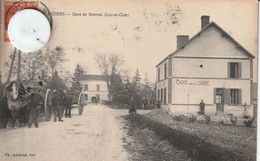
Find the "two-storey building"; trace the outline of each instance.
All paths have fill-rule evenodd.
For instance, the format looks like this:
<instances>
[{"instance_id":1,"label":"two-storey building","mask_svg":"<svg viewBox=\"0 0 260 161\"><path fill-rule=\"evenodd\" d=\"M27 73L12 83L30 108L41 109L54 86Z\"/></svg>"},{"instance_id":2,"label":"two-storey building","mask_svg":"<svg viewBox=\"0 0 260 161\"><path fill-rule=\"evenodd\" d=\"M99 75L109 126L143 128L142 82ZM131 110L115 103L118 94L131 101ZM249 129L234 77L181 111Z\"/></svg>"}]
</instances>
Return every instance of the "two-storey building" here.
<instances>
[{"instance_id":1,"label":"two-storey building","mask_svg":"<svg viewBox=\"0 0 260 161\"><path fill-rule=\"evenodd\" d=\"M104 101L108 101L108 91L107 86L106 79L104 75L84 75L83 79L80 83L82 87L82 91L84 94L84 100L87 102L91 102L91 98L96 97L97 101L100 102Z\"/></svg>"},{"instance_id":2,"label":"two-storey building","mask_svg":"<svg viewBox=\"0 0 260 161\"><path fill-rule=\"evenodd\" d=\"M217 112L231 113L238 116L241 116L245 114L252 115L252 104L253 99L252 95L253 73L253 62L254 56L250 53L220 27L214 22L209 22L210 16L201 16L201 30L191 38L186 35L181 35L177 36L177 49L160 62L156 67L157 79L157 99L162 101L163 106L168 106L174 114L192 114L197 113L200 109L199 104L202 99L206 105L205 110L205 114L214 114Z\"/></svg>"}]
</instances>

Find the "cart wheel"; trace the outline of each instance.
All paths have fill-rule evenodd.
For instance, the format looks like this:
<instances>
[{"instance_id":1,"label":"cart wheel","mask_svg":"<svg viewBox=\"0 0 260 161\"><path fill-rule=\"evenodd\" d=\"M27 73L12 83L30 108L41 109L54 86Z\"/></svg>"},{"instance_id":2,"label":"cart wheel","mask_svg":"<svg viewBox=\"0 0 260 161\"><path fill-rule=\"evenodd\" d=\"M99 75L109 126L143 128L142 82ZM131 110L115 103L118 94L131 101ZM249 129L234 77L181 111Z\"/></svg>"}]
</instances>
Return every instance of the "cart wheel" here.
<instances>
[{"instance_id":1,"label":"cart wheel","mask_svg":"<svg viewBox=\"0 0 260 161\"><path fill-rule=\"evenodd\" d=\"M79 94L78 103L78 109L79 115L82 115L84 108L84 97L82 96L84 96L82 92Z\"/></svg>"},{"instance_id":2,"label":"cart wheel","mask_svg":"<svg viewBox=\"0 0 260 161\"><path fill-rule=\"evenodd\" d=\"M45 111L45 116L47 121L50 121L52 116L52 110L51 99L53 96L53 94L51 90L49 88L46 92L45 97L45 105L44 103Z\"/></svg>"}]
</instances>

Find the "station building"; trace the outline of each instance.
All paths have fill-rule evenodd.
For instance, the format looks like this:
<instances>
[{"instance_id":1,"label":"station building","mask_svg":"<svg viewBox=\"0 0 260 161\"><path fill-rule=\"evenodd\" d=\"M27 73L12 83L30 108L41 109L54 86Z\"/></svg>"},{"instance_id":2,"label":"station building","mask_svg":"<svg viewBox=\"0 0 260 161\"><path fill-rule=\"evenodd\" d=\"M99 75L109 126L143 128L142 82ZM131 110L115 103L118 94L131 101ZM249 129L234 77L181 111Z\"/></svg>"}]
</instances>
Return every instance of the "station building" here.
<instances>
[{"instance_id":1,"label":"station building","mask_svg":"<svg viewBox=\"0 0 260 161\"><path fill-rule=\"evenodd\" d=\"M230 113L236 116L253 115L253 95L253 62L254 56L250 53L226 32L214 22L210 22L210 16L201 16L201 30L195 35L189 39L189 35L177 35L177 49L156 65L156 75L157 79L156 88L156 98L162 102L162 106L167 106L171 110L173 114L183 114L187 115L192 114L196 114L200 109L199 104L202 99L205 104L205 115L212 115L218 113Z\"/></svg>"},{"instance_id":2,"label":"station building","mask_svg":"<svg viewBox=\"0 0 260 161\"><path fill-rule=\"evenodd\" d=\"M82 81L81 79L80 83L82 87L82 91L84 94L84 98L85 102L91 102L91 98L94 97L96 97L97 101L100 102L104 101L108 101L108 90L106 82L106 79L104 75L84 75Z\"/></svg>"}]
</instances>

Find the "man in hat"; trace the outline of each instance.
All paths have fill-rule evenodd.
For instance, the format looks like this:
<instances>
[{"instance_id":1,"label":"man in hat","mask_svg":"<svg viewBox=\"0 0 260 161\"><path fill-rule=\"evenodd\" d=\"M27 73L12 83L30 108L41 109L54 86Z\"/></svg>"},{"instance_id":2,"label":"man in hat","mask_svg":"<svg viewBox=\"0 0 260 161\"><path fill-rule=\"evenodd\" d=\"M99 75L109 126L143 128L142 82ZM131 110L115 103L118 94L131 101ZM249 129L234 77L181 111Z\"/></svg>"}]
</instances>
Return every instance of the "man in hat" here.
<instances>
[{"instance_id":1,"label":"man in hat","mask_svg":"<svg viewBox=\"0 0 260 161\"><path fill-rule=\"evenodd\" d=\"M54 92L53 96L51 100L54 112L54 122L56 122L57 120L57 115L58 117L58 121L63 122L61 121L64 121L62 119L64 102L65 92L59 89L55 91Z\"/></svg>"},{"instance_id":2,"label":"man in hat","mask_svg":"<svg viewBox=\"0 0 260 161\"><path fill-rule=\"evenodd\" d=\"M39 95L36 89L32 89L28 88L30 94L26 99L27 103L28 101L27 105L30 111L30 114L28 126L30 129L34 121L35 125L35 128L39 128L38 122L39 124L39 118L41 106L42 106L44 101L43 100L43 99L40 94Z\"/></svg>"},{"instance_id":3,"label":"man in hat","mask_svg":"<svg viewBox=\"0 0 260 161\"><path fill-rule=\"evenodd\" d=\"M204 115L205 103L204 104L203 100L201 100L200 105L200 114L203 115Z\"/></svg>"}]
</instances>

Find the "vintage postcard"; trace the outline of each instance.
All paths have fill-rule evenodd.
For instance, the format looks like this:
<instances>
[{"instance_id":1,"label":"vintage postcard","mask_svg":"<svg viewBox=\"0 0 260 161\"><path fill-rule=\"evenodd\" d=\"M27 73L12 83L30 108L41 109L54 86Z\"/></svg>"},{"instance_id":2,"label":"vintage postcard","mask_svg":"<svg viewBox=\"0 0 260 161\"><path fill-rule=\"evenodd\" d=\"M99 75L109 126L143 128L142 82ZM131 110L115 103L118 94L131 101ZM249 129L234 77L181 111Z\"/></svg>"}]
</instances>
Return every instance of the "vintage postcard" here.
<instances>
[{"instance_id":1,"label":"vintage postcard","mask_svg":"<svg viewBox=\"0 0 260 161\"><path fill-rule=\"evenodd\" d=\"M254 0L135 0L101 0L97 1L83 0L50 0L30 1L1 0L0 37L0 160L49 161L85 160L90 161L157 160L177 161L196 160L200 161L253 160L257 160L257 125L258 51L258 1Z\"/></svg>"}]
</instances>

